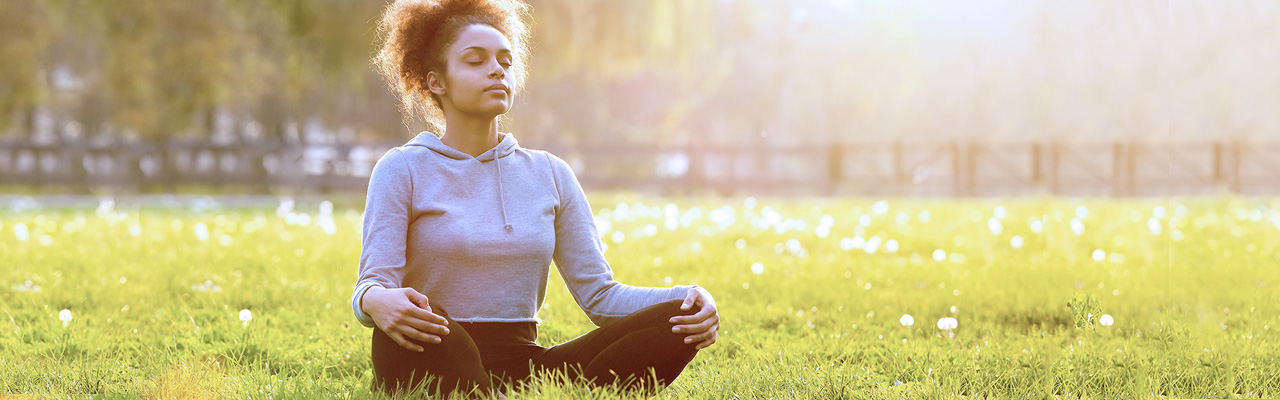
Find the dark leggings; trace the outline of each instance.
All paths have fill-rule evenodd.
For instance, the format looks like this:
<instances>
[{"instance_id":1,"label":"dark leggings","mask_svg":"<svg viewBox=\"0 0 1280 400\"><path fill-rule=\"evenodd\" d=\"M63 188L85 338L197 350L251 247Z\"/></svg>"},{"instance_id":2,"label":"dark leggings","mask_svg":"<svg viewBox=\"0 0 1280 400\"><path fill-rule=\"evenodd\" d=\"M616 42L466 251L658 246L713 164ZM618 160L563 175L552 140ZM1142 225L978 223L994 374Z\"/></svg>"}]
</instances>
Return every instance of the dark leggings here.
<instances>
[{"instance_id":1,"label":"dark leggings","mask_svg":"<svg viewBox=\"0 0 1280 400\"><path fill-rule=\"evenodd\" d=\"M423 387L432 395L462 392L493 394L499 384L527 383L534 373L561 372L569 379L597 387L616 386L623 390L652 394L670 384L696 355L695 343L683 343L687 333L673 333L670 318L677 315L691 315L699 309L681 310L682 300L670 300L641 309L611 324L550 348L536 345L536 325L532 322L515 322L470 323L453 321L444 309L431 303L431 309L448 320L450 333L438 344L416 342L426 349L421 353L405 349L379 329L374 329L371 352L374 371L374 390L390 394L399 391ZM424 384L423 377L432 377Z\"/></svg>"}]
</instances>

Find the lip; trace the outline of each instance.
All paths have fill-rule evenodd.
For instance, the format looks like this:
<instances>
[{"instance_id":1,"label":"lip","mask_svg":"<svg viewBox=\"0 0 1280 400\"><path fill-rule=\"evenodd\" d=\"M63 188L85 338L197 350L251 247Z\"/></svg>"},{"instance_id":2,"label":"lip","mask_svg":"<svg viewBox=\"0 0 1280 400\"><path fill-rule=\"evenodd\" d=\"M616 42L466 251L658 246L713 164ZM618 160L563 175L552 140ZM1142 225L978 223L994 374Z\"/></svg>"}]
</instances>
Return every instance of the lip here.
<instances>
[{"instance_id":1,"label":"lip","mask_svg":"<svg viewBox=\"0 0 1280 400\"><path fill-rule=\"evenodd\" d=\"M496 84L490 86L485 89L486 92L498 90L503 92L507 94L511 93L509 87L504 84Z\"/></svg>"}]
</instances>

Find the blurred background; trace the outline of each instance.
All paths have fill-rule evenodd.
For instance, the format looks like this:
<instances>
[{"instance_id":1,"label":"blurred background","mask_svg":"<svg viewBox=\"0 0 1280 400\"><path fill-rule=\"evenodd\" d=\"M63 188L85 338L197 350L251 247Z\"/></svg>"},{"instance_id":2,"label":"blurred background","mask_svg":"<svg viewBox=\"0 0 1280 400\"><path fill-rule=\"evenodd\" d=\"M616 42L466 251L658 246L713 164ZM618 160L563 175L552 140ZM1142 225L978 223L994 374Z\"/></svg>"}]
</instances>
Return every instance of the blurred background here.
<instances>
[{"instance_id":1,"label":"blurred background","mask_svg":"<svg viewBox=\"0 0 1280 400\"><path fill-rule=\"evenodd\" d=\"M990 196L1025 195L1142 196L1280 193L1280 2L1268 0L874 1L842 0L534 0L534 42L530 80L501 126L525 147L549 150L571 162L587 190L621 189L664 194L855 196ZM42 194L221 193L291 194L364 192L373 163L389 148L406 142L426 125L403 125L394 98L368 61L376 50L375 20L387 2L347 0L3 0L0 11L0 193Z\"/></svg>"}]
</instances>

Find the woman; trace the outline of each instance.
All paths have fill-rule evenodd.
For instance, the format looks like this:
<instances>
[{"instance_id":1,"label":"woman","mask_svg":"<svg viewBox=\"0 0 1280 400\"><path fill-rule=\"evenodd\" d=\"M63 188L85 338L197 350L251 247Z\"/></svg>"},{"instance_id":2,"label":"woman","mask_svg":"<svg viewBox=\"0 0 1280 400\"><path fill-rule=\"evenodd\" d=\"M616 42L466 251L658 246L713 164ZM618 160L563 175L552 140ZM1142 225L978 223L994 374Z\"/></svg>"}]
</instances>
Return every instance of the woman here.
<instances>
[{"instance_id":1,"label":"woman","mask_svg":"<svg viewBox=\"0 0 1280 400\"><path fill-rule=\"evenodd\" d=\"M438 393L477 390L492 394L501 385L527 381L535 373L559 372L588 384L656 392L676 378L699 350L716 342L719 319L712 295L696 285L667 288L637 287L616 282L603 255L591 208L570 166L548 152L520 148L512 134L497 132L497 117L507 112L526 75L528 60L527 6L510 0L395 1L384 12L378 28L385 42L373 62L399 95L406 121L420 117L443 128L440 136L424 131L402 146L389 150L375 165L368 188L359 276L352 298L353 311L362 325L375 328L371 350L376 389L391 393L421 384ZM553 260L576 302L599 328L549 349L535 345L537 313L543 301Z\"/></svg>"}]
</instances>

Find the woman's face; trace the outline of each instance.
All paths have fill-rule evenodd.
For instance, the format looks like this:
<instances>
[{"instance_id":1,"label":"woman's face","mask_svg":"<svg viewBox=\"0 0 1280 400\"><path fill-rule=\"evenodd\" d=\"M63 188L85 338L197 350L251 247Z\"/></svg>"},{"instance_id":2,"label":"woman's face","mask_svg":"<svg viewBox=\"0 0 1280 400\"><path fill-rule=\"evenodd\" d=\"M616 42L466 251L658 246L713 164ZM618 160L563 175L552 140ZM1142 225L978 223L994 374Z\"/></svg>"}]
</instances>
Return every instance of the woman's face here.
<instances>
[{"instance_id":1,"label":"woman's face","mask_svg":"<svg viewBox=\"0 0 1280 400\"><path fill-rule=\"evenodd\" d=\"M513 80L509 73L514 60L509 41L503 34L491 26L483 24L472 24L462 29L446 54L447 69L445 85L441 99L446 106L460 112L493 118L508 111L512 104L514 94L512 88Z\"/></svg>"}]
</instances>

